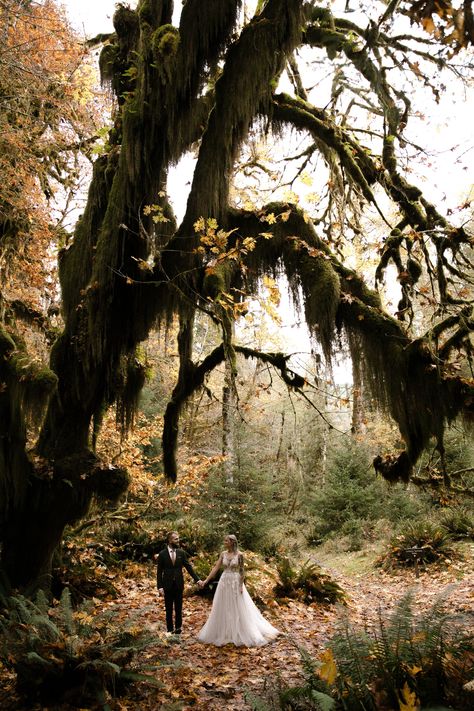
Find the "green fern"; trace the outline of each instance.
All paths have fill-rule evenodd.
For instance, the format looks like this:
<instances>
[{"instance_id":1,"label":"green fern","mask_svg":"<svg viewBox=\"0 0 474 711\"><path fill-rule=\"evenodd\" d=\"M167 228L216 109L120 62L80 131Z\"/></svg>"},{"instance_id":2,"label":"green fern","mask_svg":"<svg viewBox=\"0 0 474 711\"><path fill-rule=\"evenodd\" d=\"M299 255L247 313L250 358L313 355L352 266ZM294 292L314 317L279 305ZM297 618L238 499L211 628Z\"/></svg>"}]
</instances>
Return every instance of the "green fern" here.
<instances>
[{"instance_id":1,"label":"green fern","mask_svg":"<svg viewBox=\"0 0 474 711\"><path fill-rule=\"evenodd\" d=\"M70 589L66 587L62 592L57 610L60 626L70 635L76 635L76 626L74 621Z\"/></svg>"},{"instance_id":2,"label":"green fern","mask_svg":"<svg viewBox=\"0 0 474 711\"><path fill-rule=\"evenodd\" d=\"M278 581L274 588L275 594L279 597L286 597L299 599L308 604L312 602L332 603L344 601L345 596L341 587L314 562L308 560L298 569L293 568L287 557L281 557L277 563Z\"/></svg>"},{"instance_id":3,"label":"green fern","mask_svg":"<svg viewBox=\"0 0 474 711\"><path fill-rule=\"evenodd\" d=\"M0 662L15 671L17 676L17 689L26 703L39 704L46 707L60 705L64 700L72 704L74 694L78 694L77 703L94 706L105 703L108 692L114 693L132 680L127 666L140 646L149 643L149 639L145 641L125 632L111 639L100 632L100 626L96 627L94 638L101 634L100 643L90 641L90 634L85 634L82 626L75 623L69 591L65 590L56 608L49 610L46 598L37 597L37 604L21 596L6 598L6 608L0 615ZM142 679L151 683L150 676Z\"/></svg>"},{"instance_id":4,"label":"green fern","mask_svg":"<svg viewBox=\"0 0 474 711\"><path fill-rule=\"evenodd\" d=\"M471 510L464 506L453 506L442 511L438 518L440 524L449 534L455 540L459 540L469 538L474 539L474 516Z\"/></svg>"},{"instance_id":5,"label":"green fern","mask_svg":"<svg viewBox=\"0 0 474 711\"><path fill-rule=\"evenodd\" d=\"M347 709L377 709L377 699L373 692L374 688L382 690L388 706L398 708L400 690L407 684L424 705L444 701L455 703L464 700L462 687L472 673L472 656L474 652L473 636L466 636L453 617L446 613L446 594L436 600L432 606L422 615L415 614L413 593L409 592L400 601L387 620L380 612L377 627L369 633L354 629L345 621L330 643L338 671L336 683L339 698L343 699ZM446 660L452 660L451 669Z\"/></svg>"},{"instance_id":6,"label":"green fern","mask_svg":"<svg viewBox=\"0 0 474 711\"><path fill-rule=\"evenodd\" d=\"M413 566L418 562L425 564L433 563L444 559L453 557L452 538L446 528L433 521L413 521L404 524L402 528L391 539L387 551L379 562L385 567L400 566Z\"/></svg>"}]
</instances>

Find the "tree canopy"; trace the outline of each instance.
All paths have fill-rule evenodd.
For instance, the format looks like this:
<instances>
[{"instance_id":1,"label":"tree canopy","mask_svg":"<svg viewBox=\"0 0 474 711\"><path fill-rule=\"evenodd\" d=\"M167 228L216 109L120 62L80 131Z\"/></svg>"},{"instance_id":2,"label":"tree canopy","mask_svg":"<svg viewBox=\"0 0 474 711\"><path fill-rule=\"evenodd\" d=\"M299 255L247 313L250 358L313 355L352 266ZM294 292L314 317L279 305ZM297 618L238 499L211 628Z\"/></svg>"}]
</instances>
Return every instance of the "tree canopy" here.
<instances>
[{"instance_id":1,"label":"tree canopy","mask_svg":"<svg viewBox=\"0 0 474 711\"><path fill-rule=\"evenodd\" d=\"M470 3L392 1L368 4L362 23L351 18L349 2L339 15L320 3L301 0L260 0L254 7L236 0L187 0L179 14L171 0L139 0L136 10L119 3L114 16L114 34L99 37L101 75L114 94L113 126L103 153L95 161L86 207L58 260L64 327L52 346L50 368L36 366L18 336L14 318L5 313L1 334L1 421L0 482L4 569L16 584L25 585L47 572L51 554L66 525L84 514L93 495L114 499L128 486L127 471L104 465L94 452L94 438L106 409L114 403L124 431L131 426L146 370L137 348L153 327L180 316L178 380L164 418L163 461L168 478L177 478L175 452L181 407L216 364L226 361L235 375L238 353L273 363L291 388L301 388L305 379L289 370L287 355L247 350L235 342L233 324L264 275L285 273L296 301L301 298L305 321L329 363L343 340L369 393L397 423L404 442L403 450L378 456L374 465L387 479L408 481L414 464L433 436L442 454L444 427L455 418L473 419L472 345L472 235L461 220L450 221L413 181L404 156L411 145L407 130L414 113L412 84L439 90L431 72L447 72L459 82L467 69L473 34ZM321 193L308 208L292 198L267 200L269 167L259 159L257 142L291 142L298 135L302 147L285 161L290 186L304 170L322 186ZM346 262L347 244L364 242L370 219L382 225L374 287ZM168 172L191 150L197 156L184 217L178 223L168 196ZM197 310L206 312L222 329L222 344L198 363L192 361L193 318ZM385 273L394 264L402 294L395 313L388 312L381 295ZM236 195L234 185L243 171L261 175L261 193L252 203ZM42 422L33 456L27 452L26 426L33 411ZM319 105L317 83L330 76L330 101ZM28 105L25 112L31 121L36 109ZM48 182L37 172L44 193Z\"/></svg>"}]
</instances>

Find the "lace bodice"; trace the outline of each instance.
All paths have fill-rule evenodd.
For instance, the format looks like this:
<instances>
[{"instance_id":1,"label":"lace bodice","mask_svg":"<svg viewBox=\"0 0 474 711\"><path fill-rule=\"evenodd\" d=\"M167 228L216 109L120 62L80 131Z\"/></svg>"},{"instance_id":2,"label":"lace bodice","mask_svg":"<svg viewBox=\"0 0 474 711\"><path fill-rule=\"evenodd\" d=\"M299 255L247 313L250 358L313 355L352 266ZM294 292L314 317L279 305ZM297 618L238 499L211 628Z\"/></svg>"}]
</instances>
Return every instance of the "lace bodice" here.
<instances>
[{"instance_id":1,"label":"lace bodice","mask_svg":"<svg viewBox=\"0 0 474 711\"><path fill-rule=\"evenodd\" d=\"M222 565L224 569L224 572L230 572L241 573L243 572L239 563L239 553L229 553L224 550L222 558Z\"/></svg>"}]
</instances>

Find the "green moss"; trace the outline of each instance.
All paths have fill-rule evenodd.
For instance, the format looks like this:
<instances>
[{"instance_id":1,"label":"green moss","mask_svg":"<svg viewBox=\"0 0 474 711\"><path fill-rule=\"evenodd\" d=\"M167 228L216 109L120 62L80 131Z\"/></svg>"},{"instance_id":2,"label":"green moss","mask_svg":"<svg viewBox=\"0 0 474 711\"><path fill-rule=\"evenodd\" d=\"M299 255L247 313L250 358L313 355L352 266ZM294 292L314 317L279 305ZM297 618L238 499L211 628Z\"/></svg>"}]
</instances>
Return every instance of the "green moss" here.
<instances>
[{"instance_id":1,"label":"green moss","mask_svg":"<svg viewBox=\"0 0 474 711\"><path fill-rule=\"evenodd\" d=\"M304 292L304 304L306 320L311 332L318 337L326 357L331 360L335 320L341 294L340 279L334 270L330 261L321 257L317 258L303 257L301 261L301 271L300 275Z\"/></svg>"},{"instance_id":2,"label":"green moss","mask_svg":"<svg viewBox=\"0 0 474 711\"><path fill-rule=\"evenodd\" d=\"M0 358L4 358L8 356L15 348L15 343L11 337L4 329L0 327Z\"/></svg>"},{"instance_id":3,"label":"green moss","mask_svg":"<svg viewBox=\"0 0 474 711\"><path fill-rule=\"evenodd\" d=\"M153 53L156 59L169 57L176 54L180 41L180 34L178 29L170 24L160 27L152 34L152 47Z\"/></svg>"},{"instance_id":4,"label":"green moss","mask_svg":"<svg viewBox=\"0 0 474 711\"><path fill-rule=\"evenodd\" d=\"M220 295L227 291L229 288L234 267L231 261L223 262L217 266L206 269L203 284L203 295L209 297L214 300L218 299Z\"/></svg>"},{"instance_id":5,"label":"green moss","mask_svg":"<svg viewBox=\"0 0 474 711\"><path fill-rule=\"evenodd\" d=\"M173 72L176 62L176 58L180 44L180 35L179 30L169 23L160 27L151 35L151 47L154 63L163 83L170 82L172 78Z\"/></svg>"},{"instance_id":6,"label":"green moss","mask_svg":"<svg viewBox=\"0 0 474 711\"><path fill-rule=\"evenodd\" d=\"M118 4L113 17L113 23L119 39L125 40L128 44L135 39L138 33L139 25L139 21L138 14L125 4Z\"/></svg>"},{"instance_id":7,"label":"green moss","mask_svg":"<svg viewBox=\"0 0 474 711\"><path fill-rule=\"evenodd\" d=\"M152 25L155 19L154 14L150 0L142 0L137 10L140 24L145 23Z\"/></svg>"},{"instance_id":8,"label":"green moss","mask_svg":"<svg viewBox=\"0 0 474 711\"><path fill-rule=\"evenodd\" d=\"M100 54L99 61L99 65L101 81L103 85L107 83L111 84L116 70L116 65L119 54L119 50L117 45L110 43L104 46Z\"/></svg>"}]
</instances>

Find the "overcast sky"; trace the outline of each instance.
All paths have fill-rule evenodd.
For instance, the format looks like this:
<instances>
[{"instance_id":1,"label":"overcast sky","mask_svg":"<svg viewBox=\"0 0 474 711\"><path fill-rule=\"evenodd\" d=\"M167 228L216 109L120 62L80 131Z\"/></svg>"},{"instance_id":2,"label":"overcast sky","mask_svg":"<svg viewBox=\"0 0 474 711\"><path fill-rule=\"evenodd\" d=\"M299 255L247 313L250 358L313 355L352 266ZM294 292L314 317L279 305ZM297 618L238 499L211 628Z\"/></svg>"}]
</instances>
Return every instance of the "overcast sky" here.
<instances>
[{"instance_id":1,"label":"overcast sky","mask_svg":"<svg viewBox=\"0 0 474 711\"><path fill-rule=\"evenodd\" d=\"M61 0L61 4L66 8L67 13L74 28L81 32L83 31L87 36L93 36L99 33L106 33L113 30L112 18L115 8L116 0ZM136 3L132 0L129 5L133 7Z\"/></svg>"}]
</instances>

